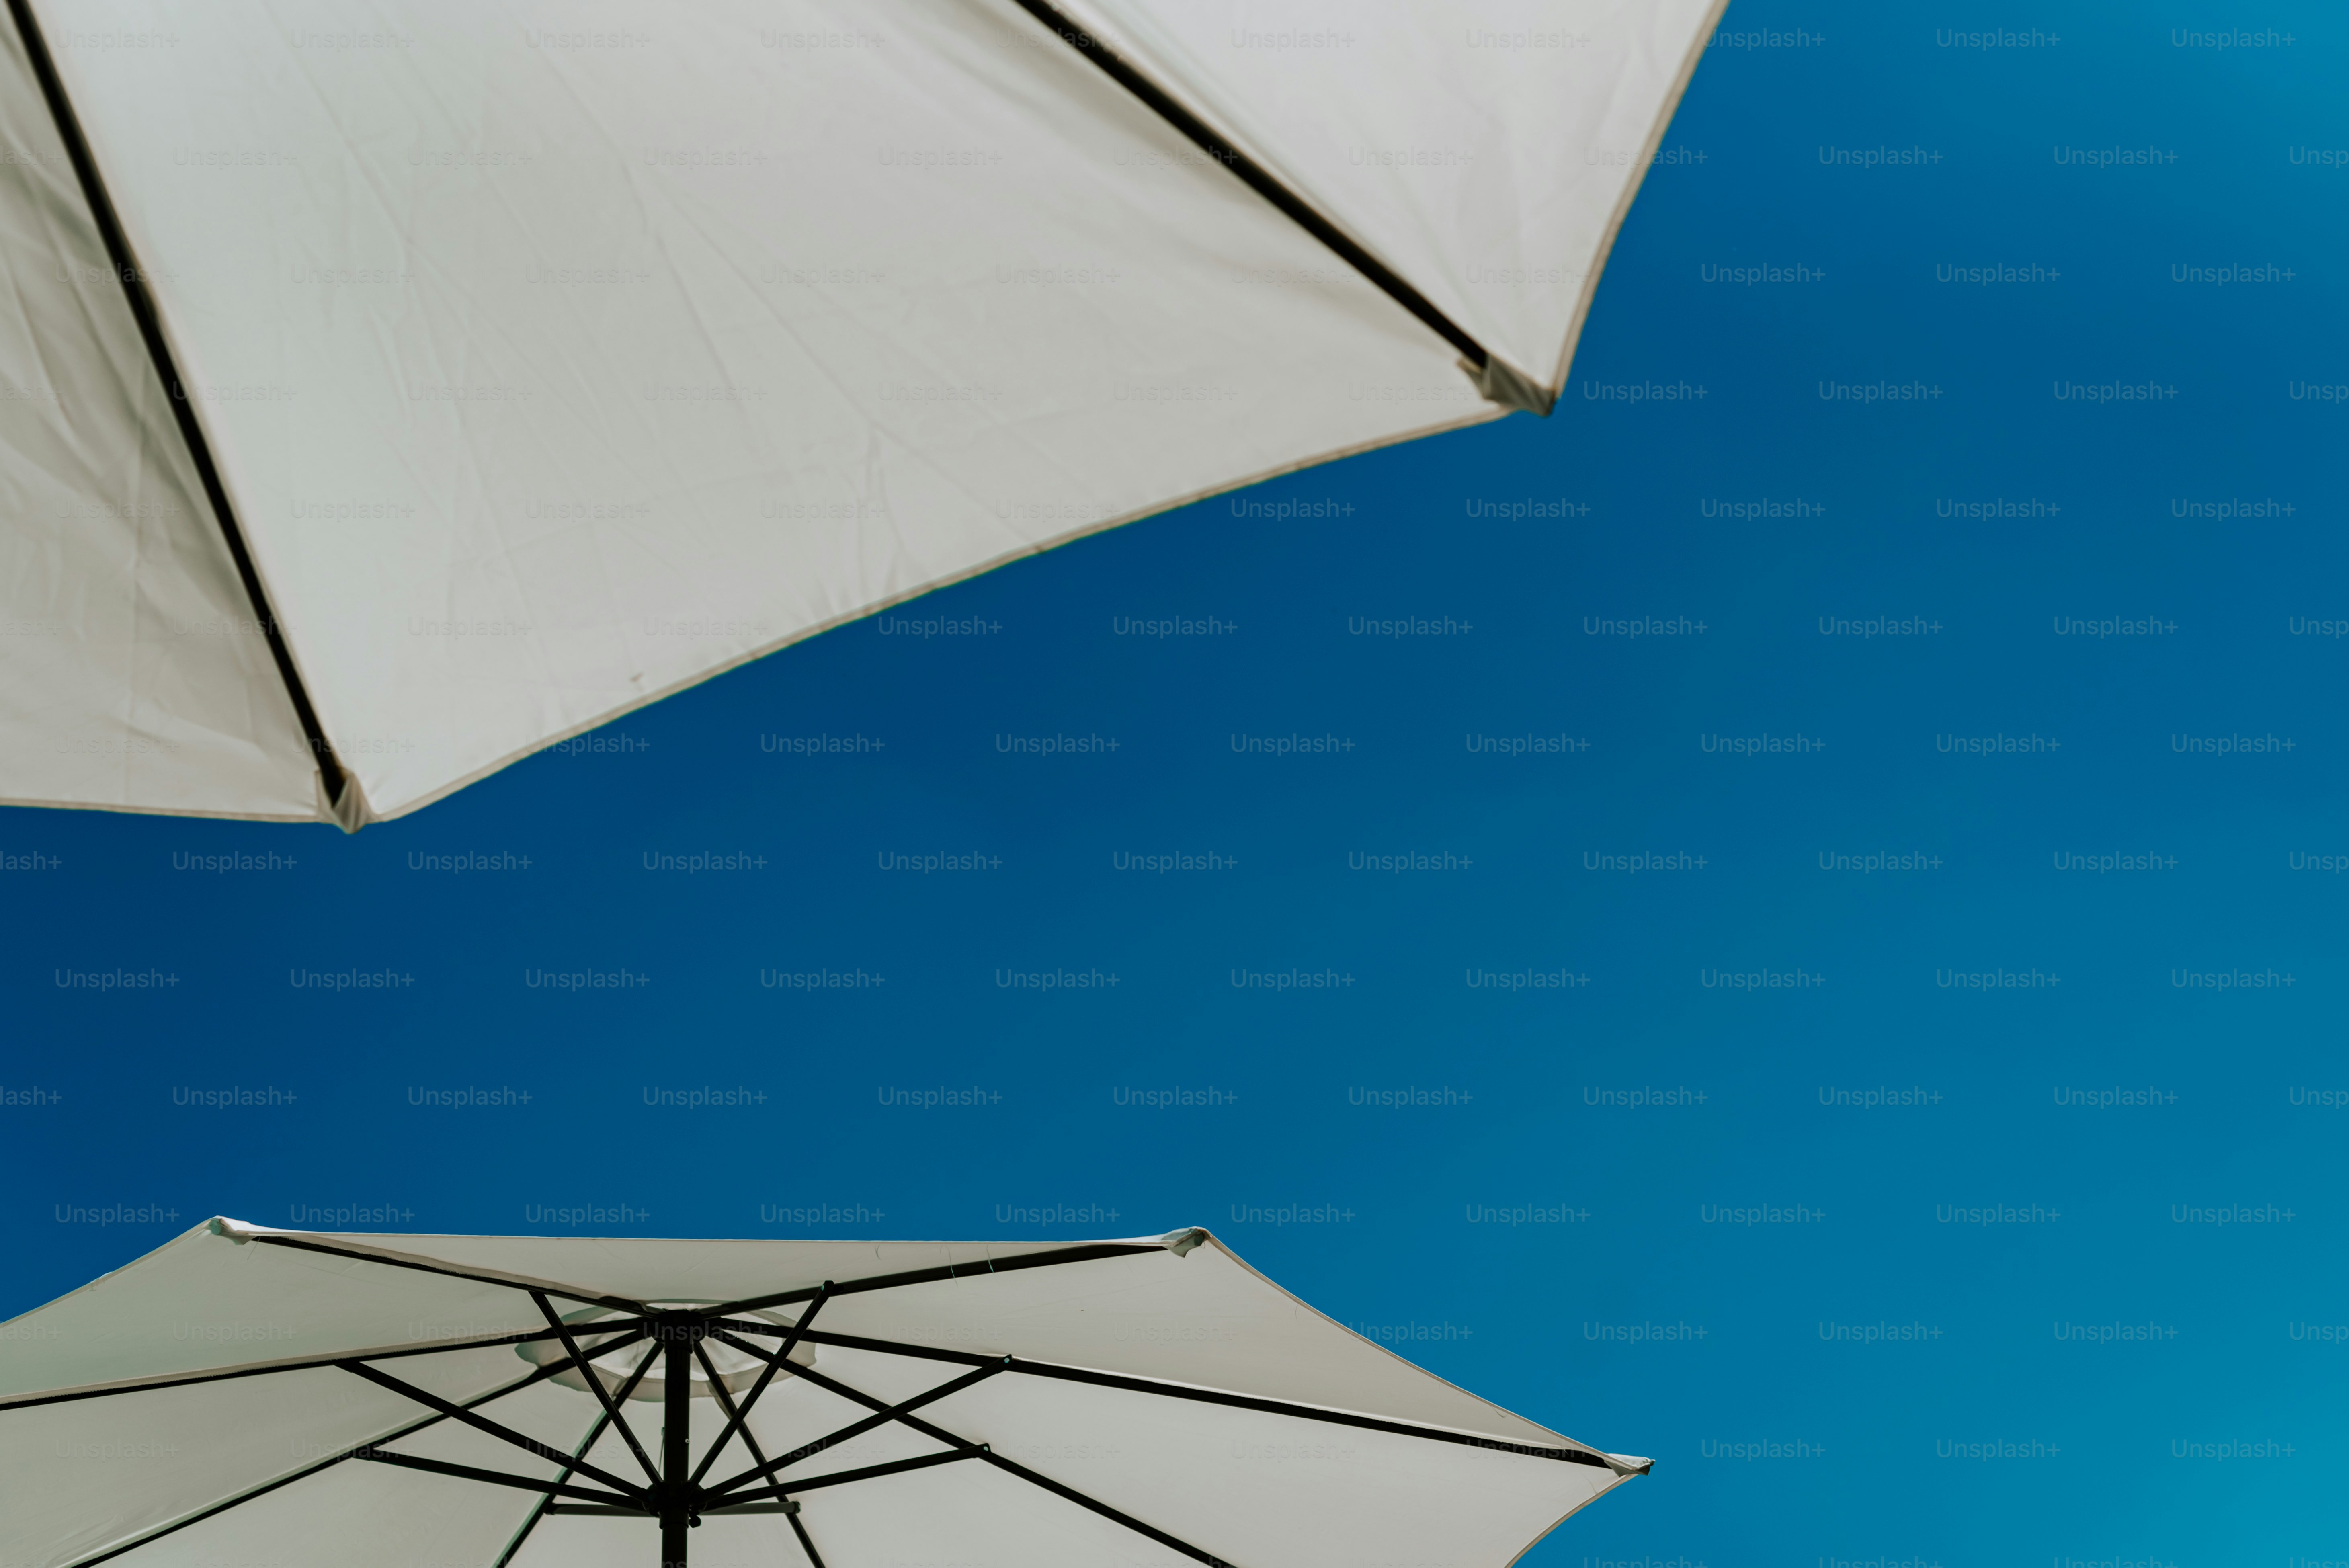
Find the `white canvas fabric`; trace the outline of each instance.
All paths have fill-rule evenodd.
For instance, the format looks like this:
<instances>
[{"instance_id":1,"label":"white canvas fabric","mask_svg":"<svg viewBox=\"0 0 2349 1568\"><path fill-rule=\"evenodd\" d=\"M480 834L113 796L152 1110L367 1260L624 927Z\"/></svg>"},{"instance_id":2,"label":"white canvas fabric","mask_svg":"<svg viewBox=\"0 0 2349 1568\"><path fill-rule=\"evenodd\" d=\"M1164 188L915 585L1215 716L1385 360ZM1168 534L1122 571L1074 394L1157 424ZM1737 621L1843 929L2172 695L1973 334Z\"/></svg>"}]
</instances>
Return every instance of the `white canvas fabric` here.
<instances>
[{"instance_id":1,"label":"white canvas fabric","mask_svg":"<svg viewBox=\"0 0 2349 1568\"><path fill-rule=\"evenodd\" d=\"M202 492L7 12L0 8L0 799L20 803L305 820L316 818L313 765L288 697Z\"/></svg>"},{"instance_id":2,"label":"white canvas fabric","mask_svg":"<svg viewBox=\"0 0 2349 1568\"><path fill-rule=\"evenodd\" d=\"M178 362L326 738L365 798L346 823L405 813L519 758L765 652L1055 543L1309 463L1502 415L1461 370L1459 351L1011 0L691 0L544 7L528 0L327 0L295 13L181 0L36 0L48 34L171 38L171 47L53 50L131 246L146 265ZM1084 0L1065 9L1532 381L1555 389L1605 251L1700 46L1711 0L1416 6L1395 0ZM1319 51L1248 43L1334 28L1354 41Z\"/></svg>"},{"instance_id":3,"label":"white canvas fabric","mask_svg":"<svg viewBox=\"0 0 2349 1568\"><path fill-rule=\"evenodd\" d=\"M953 1266L955 1274L841 1293L815 1310L811 1336L753 1408L748 1427L771 1459L836 1432L868 1413L843 1387L890 1408L1000 1358L1084 1376L992 1375L921 1408L922 1420L1237 1568L1354 1568L1376 1561L1502 1568L1549 1528L1649 1463L1591 1449L1432 1377L1289 1297L1203 1231L1074 1246L334 1235L214 1222L0 1329L0 1562L49 1568L108 1558L129 1564L285 1562L413 1568L416 1563L645 1564L658 1558L659 1524L645 1516L542 1514L538 1493L349 1454L356 1446L540 1482L564 1478L568 1457L627 1480L642 1472L587 1388L532 1377L548 1344L475 1343L545 1328L530 1288L547 1289L574 1317L738 1301ZM805 1491L798 1519L826 1563L1180 1564L1198 1559L991 1460L930 1465ZM786 1518L711 1511L689 1535L694 1563L808 1562ZM951 1451L939 1436L892 1419L817 1451L782 1472L795 1481ZM465 1401L535 1445L526 1450L332 1362L351 1356L441 1400ZM697 1463L721 1433L724 1413L707 1395L695 1398L690 1454ZM663 1405L630 1400L630 1428L657 1455ZM709 1469L712 1488L752 1463L738 1438ZM809 1310L804 1301L729 1314L763 1316L781 1333ZM645 1354L634 1344L596 1363L626 1370ZM720 1371L760 1362L719 1344Z\"/></svg>"},{"instance_id":4,"label":"white canvas fabric","mask_svg":"<svg viewBox=\"0 0 2349 1568\"><path fill-rule=\"evenodd\" d=\"M1406 0L1070 0L1060 8L1136 61L1390 265L1489 348L1554 394L1563 387L1572 349L1610 245L1725 0L1484 0L1448 5Z\"/></svg>"}]
</instances>

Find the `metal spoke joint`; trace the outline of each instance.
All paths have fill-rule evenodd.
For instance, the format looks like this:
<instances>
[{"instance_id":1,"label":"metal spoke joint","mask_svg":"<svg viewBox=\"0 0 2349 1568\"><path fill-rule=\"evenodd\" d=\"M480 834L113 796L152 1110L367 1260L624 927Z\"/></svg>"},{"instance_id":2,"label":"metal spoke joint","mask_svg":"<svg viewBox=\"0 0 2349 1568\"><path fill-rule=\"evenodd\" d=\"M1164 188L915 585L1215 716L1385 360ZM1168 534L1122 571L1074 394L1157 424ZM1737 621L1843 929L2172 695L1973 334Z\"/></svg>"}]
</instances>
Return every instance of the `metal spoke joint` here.
<instances>
[{"instance_id":1,"label":"metal spoke joint","mask_svg":"<svg viewBox=\"0 0 2349 1568\"><path fill-rule=\"evenodd\" d=\"M672 1429L688 1418L692 1400L684 1394L692 1366L707 1343L725 1340L725 1319L713 1310L686 1308L648 1313L647 1336L659 1347L664 1365L666 1401ZM665 1531L700 1526L705 1512L743 1506L743 1500L728 1500L721 1488L703 1486L698 1472L688 1472L689 1432L674 1429L666 1433L660 1480L647 1489L644 1511L661 1519ZM799 1503L771 1492L760 1501L768 1508L796 1515ZM730 1434L739 1423L730 1419L725 1428ZM720 1402L731 1414L731 1401L721 1398ZM724 1385L713 1382L713 1393Z\"/></svg>"}]
</instances>

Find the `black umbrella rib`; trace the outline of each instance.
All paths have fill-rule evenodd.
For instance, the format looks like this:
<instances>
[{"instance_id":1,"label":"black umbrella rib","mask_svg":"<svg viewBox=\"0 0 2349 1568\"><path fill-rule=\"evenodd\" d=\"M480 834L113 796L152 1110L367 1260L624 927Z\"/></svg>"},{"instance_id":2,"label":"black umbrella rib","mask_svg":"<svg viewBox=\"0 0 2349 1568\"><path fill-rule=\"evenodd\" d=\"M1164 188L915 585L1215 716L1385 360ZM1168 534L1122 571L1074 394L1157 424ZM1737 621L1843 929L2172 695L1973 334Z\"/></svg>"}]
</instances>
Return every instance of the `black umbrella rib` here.
<instances>
[{"instance_id":1,"label":"black umbrella rib","mask_svg":"<svg viewBox=\"0 0 2349 1568\"><path fill-rule=\"evenodd\" d=\"M806 1554L812 1568L826 1568L823 1561L819 1553L797 1511L793 1511L788 1515L791 1525Z\"/></svg>"},{"instance_id":2,"label":"black umbrella rib","mask_svg":"<svg viewBox=\"0 0 2349 1568\"><path fill-rule=\"evenodd\" d=\"M188 391L179 376L160 323L160 311L133 253L28 0L7 0L17 32L81 191L191 459L316 765L329 802L339 803L346 789L346 774L319 720L259 576Z\"/></svg>"},{"instance_id":3,"label":"black umbrella rib","mask_svg":"<svg viewBox=\"0 0 2349 1568\"><path fill-rule=\"evenodd\" d=\"M508 1477L491 1469L462 1473L454 1465L439 1465L431 1460L416 1460L404 1455L391 1455L377 1453L373 1444L369 1444L366 1453L357 1453L355 1457L388 1465L408 1465L413 1470L439 1470L446 1474L456 1474L462 1479L471 1479L474 1481L490 1481L505 1487L521 1480L523 1486L539 1487L533 1481L522 1481L522 1477ZM522 1549L523 1540L528 1540L558 1495L567 1498L601 1498L601 1493L592 1493L581 1485L557 1491L549 1487L538 1499L538 1505L514 1533L514 1539L505 1544L505 1553L498 1561L498 1568L504 1568ZM595 1439L604 1432L604 1423L609 1418L599 1416L587 1432L587 1441L584 1441L558 1471L554 1471L554 1477L560 1484L576 1470L585 1470L583 1455L595 1447ZM627 1375L627 1382L620 1386L620 1399L626 1399L636 1391L636 1385L644 1382L644 1374L653 1370L653 1362L660 1358L660 1345L654 1346L644 1353L644 1359L636 1362L636 1370ZM545 1367L533 1376L498 1392L507 1394L530 1383L538 1383L538 1377L544 1377L560 1369L555 1367ZM429 1428L440 1416L433 1416L416 1423L416 1428L408 1428L412 1431L418 1428ZM407 1431L376 1439L380 1445L395 1440L395 1437L407 1437ZM484 1404L491 1399L496 1399L496 1394L485 1394L481 1399L475 1399L469 1404ZM612 1511L637 1511L627 1508L623 1501L623 1507L617 1507Z\"/></svg>"},{"instance_id":4,"label":"black umbrella rib","mask_svg":"<svg viewBox=\"0 0 2349 1568\"><path fill-rule=\"evenodd\" d=\"M554 1508L553 1493L542 1497L499 1559L495 1568L507 1568L542 1519ZM662 1354L663 1346L657 1342L648 1351L622 1387L617 1398L624 1401L631 1396L654 1362ZM585 1439L575 1451L580 1457L590 1451L610 1418L599 1415ZM558 1474L557 1480L566 1480L575 1467L566 1464Z\"/></svg>"},{"instance_id":5,"label":"black umbrella rib","mask_svg":"<svg viewBox=\"0 0 2349 1568\"><path fill-rule=\"evenodd\" d=\"M719 1457L738 1428L742 1429L756 1459L758 1447L746 1424L748 1415L776 1375L780 1372L828 1298L831 1283L827 1281L806 1311L802 1314L775 1357L764 1368L739 1410L731 1406L730 1396L721 1395L727 1405L728 1422L691 1475L690 1481L697 1486ZM713 1387L722 1388L722 1381L711 1371Z\"/></svg>"},{"instance_id":6,"label":"black umbrella rib","mask_svg":"<svg viewBox=\"0 0 2349 1568\"><path fill-rule=\"evenodd\" d=\"M539 1522L554 1509L554 1499L551 1493L543 1496L522 1524L492 1568L506 1568L533 1532ZM584 1455L591 1450L611 1420L609 1414L598 1413L585 1436L574 1450L574 1457ZM574 1472L574 1467L565 1464L555 1478L558 1482L566 1481ZM629 1513L641 1514L640 1510L627 1509Z\"/></svg>"},{"instance_id":7,"label":"black umbrella rib","mask_svg":"<svg viewBox=\"0 0 2349 1568\"><path fill-rule=\"evenodd\" d=\"M719 1442L739 1428L755 1465L763 1470L768 1463L754 1431L747 1424L748 1406L737 1408L730 1391L702 1342L697 1340L692 1347L714 1396L729 1420ZM697 1487L718 1452L719 1443L715 1443L687 1481L689 1487ZM757 1387L761 1388L781 1364L780 1360L764 1367Z\"/></svg>"},{"instance_id":8,"label":"black umbrella rib","mask_svg":"<svg viewBox=\"0 0 2349 1568\"><path fill-rule=\"evenodd\" d=\"M1606 1457L1588 1449L1557 1449L1204 1387L1167 1383L1059 1365L812 1330L802 1336L811 1343L975 1367L998 1367L1012 1372L1155 1396L1212 1404L1592 1467L1617 1469ZM734 1332L762 1332L762 1325L731 1323L721 1326Z\"/></svg>"},{"instance_id":9,"label":"black umbrella rib","mask_svg":"<svg viewBox=\"0 0 2349 1568\"><path fill-rule=\"evenodd\" d=\"M398 1346L357 1353L344 1352L318 1357L224 1369L212 1372L174 1375L91 1388L72 1389L0 1400L0 1416L14 1409L252 1377L336 1367L348 1360L378 1361L538 1341L557 1337L552 1331L537 1330L486 1338ZM626 1324L626 1334L596 1348L596 1355L644 1336L645 1324ZM535 1377L546 1377L568 1368L574 1363L567 1358L543 1367ZM599 1326L588 1330L590 1337L606 1332Z\"/></svg>"},{"instance_id":10,"label":"black umbrella rib","mask_svg":"<svg viewBox=\"0 0 2349 1568\"><path fill-rule=\"evenodd\" d=\"M543 1517L556 1511L641 1513L634 1508L576 1504L570 1510L557 1510L553 1493L543 1495L523 1523L495 1564L495 1568L507 1568ZM622 1387L617 1397L623 1402L630 1397L656 1360L661 1356L664 1347L657 1342L647 1353ZM574 1451L574 1457L589 1453L612 1418L599 1413L585 1439ZM566 1480L576 1467L568 1463L558 1473L557 1481Z\"/></svg>"},{"instance_id":11,"label":"black umbrella rib","mask_svg":"<svg viewBox=\"0 0 2349 1568\"><path fill-rule=\"evenodd\" d=\"M1056 1481L981 1445L976 1444L909 1413L892 1412L894 1419L954 1449L965 1450L999 1470L1016 1476L1213 1568L1233 1568L1223 1560L1098 1500ZM891 1411L885 1402L810 1367L794 1367L796 1376L876 1412ZM766 1355L727 1334L727 1340L750 1354ZM777 1493L794 1488L786 1486L774 1489Z\"/></svg>"},{"instance_id":12,"label":"black umbrella rib","mask_svg":"<svg viewBox=\"0 0 2349 1568\"><path fill-rule=\"evenodd\" d=\"M989 1452L983 1455L995 1467L1096 1513L1213 1568L1234 1568L1226 1561L1062 1483L1054 1480L1005 1457Z\"/></svg>"},{"instance_id":13,"label":"black umbrella rib","mask_svg":"<svg viewBox=\"0 0 2349 1568\"><path fill-rule=\"evenodd\" d=\"M1291 1402L1164 1383L1050 1364L1013 1361L1009 1370L1039 1377L1311 1420L1580 1465L1615 1469L1602 1455L1585 1449L1552 1448L1308 1406Z\"/></svg>"},{"instance_id":14,"label":"black umbrella rib","mask_svg":"<svg viewBox=\"0 0 2349 1568\"><path fill-rule=\"evenodd\" d=\"M422 1404L543 1459L561 1462L570 1459L563 1450L553 1449L513 1429L357 1361L338 1363L344 1369ZM629 1498L643 1496L645 1490L581 1459L570 1460L575 1470Z\"/></svg>"},{"instance_id":15,"label":"black umbrella rib","mask_svg":"<svg viewBox=\"0 0 2349 1568\"><path fill-rule=\"evenodd\" d=\"M509 1488L605 1504L624 1505L628 1500L626 1494L571 1486L561 1482L538 1480L521 1476L369 1448L353 1451L352 1458Z\"/></svg>"},{"instance_id":16,"label":"black umbrella rib","mask_svg":"<svg viewBox=\"0 0 2349 1568\"><path fill-rule=\"evenodd\" d=\"M783 1498L787 1495L969 1460L984 1460L991 1457L985 1445L967 1445L947 1451L823 1474L742 1493L738 1497L708 1501L701 1506L704 1513L721 1512L733 1506Z\"/></svg>"},{"instance_id":17,"label":"black umbrella rib","mask_svg":"<svg viewBox=\"0 0 2349 1568\"><path fill-rule=\"evenodd\" d=\"M130 1541L74 1562L67 1568L94 1568L99 1564L311 1476L357 1455L357 1449L336 1452L236 1496L204 1508ZM477 1407L533 1385L553 1375L560 1367L549 1367L466 1402L469 1408ZM375 1439L366 1447L400 1439L448 1418L436 1412Z\"/></svg>"},{"instance_id":18,"label":"black umbrella rib","mask_svg":"<svg viewBox=\"0 0 2349 1568\"><path fill-rule=\"evenodd\" d=\"M983 1367L802 1445L770 1463L762 1459L756 1466L709 1490L720 1496L758 1480L777 1480L775 1472L888 1422L899 1415L929 1405L1007 1369L1000 1364Z\"/></svg>"},{"instance_id":19,"label":"black umbrella rib","mask_svg":"<svg viewBox=\"0 0 2349 1568\"><path fill-rule=\"evenodd\" d=\"M600 1374L581 1352L570 1326L555 1312L544 1292L533 1290L532 1296L574 1362L577 1363L583 1377L600 1404L606 1418L616 1425L626 1442L650 1482L657 1482L661 1476L605 1387Z\"/></svg>"},{"instance_id":20,"label":"black umbrella rib","mask_svg":"<svg viewBox=\"0 0 2349 1568\"><path fill-rule=\"evenodd\" d=\"M646 1304L617 1295L594 1294L555 1283L521 1279L463 1270L419 1259L332 1246L304 1236L283 1233L260 1233L248 1237L248 1241L408 1269L528 1292L541 1292L589 1305L618 1309L638 1315L651 1315L654 1309Z\"/></svg>"},{"instance_id":21,"label":"black umbrella rib","mask_svg":"<svg viewBox=\"0 0 2349 1568\"><path fill-rule=\"evenodd\" d=\"M1016 0L1022 9L1164 120L1215 161L1231 172L1461 353L1481 372L1492 356L1480 343L1405 281L1294 191L1105 45L1102 40L1076 26L1047 0Z\"/></svg>"},{"instance_id":22,"label":"black umbrella rib","mask_svg":"<svg viewBox=\"0 0 2349 1568\"><path fill-rule=\"evenodd\" d=\"M617 1506L561 1503L550 1501L543 1509L544 1513L559 1516L620 1516L635 1518L647 1517L641 1510ZM726 1509L728 1514L789 1514L796 1511L796 1504L768 1502L761 1502Z\"/></svg>"},{"instance_id":23,"label":"black umbrella rib","mask_svg":"<svg viewBox=\"0 0 2349 1568\"><path fill-rule=\"evenodd\" d=\"M986 1259L824 1284L723 1303L707 1309L709 1315L718 1316L808 1301L821 1295L835 1296L974 1276L1114 1257L1167 1252L1166 1247L1154 1243L1092 1243L1000 1259Z\"/></svg>"}]
</instances>

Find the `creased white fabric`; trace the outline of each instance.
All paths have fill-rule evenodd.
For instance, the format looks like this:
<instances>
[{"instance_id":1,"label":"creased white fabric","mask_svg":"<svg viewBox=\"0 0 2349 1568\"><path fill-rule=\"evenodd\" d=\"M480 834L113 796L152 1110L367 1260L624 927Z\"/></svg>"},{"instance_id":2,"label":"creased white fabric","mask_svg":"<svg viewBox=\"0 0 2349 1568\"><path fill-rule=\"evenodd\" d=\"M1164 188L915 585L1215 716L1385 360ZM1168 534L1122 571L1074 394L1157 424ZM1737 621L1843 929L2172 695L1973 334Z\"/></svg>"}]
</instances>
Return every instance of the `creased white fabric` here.
<instances>
[{"instance_id":1,"label":"creased white fabric","mask_svg":"<svg viewBox=\"0 0 2349 1568\"><path fill-rule=\"evenodd\" d=\"M10 16L0 8L0 801L302 820L315 816L313 768L289 699L200 485Z\"/></svg>"},{"instance_id":2,"label":"creased white fabric","mask_svg":"<svg viewBox=\"0 0 2349 1568\"><path fill-rule=\"evenodd\" d=\"M404 813L533 750L798 638L1085 532L1340 454L1500 415L1460 371L1455 350L1009 0L698 0L547 6L532 0L336 0L288 9L248 0L41 0L51 32L171 38L169 47L60 50L60 65L137 252L150 263L174 346L328 737L378 817ZM1556 374L1643 152L1675 97L1705 0L1430 6L1088 0L1072 7L1536 381ZM1322 52L1230 44L1330 26L1357 41ZM1577 43L1486 48L1475 36L1531 27Z\"/></svg>"}]
</instances>

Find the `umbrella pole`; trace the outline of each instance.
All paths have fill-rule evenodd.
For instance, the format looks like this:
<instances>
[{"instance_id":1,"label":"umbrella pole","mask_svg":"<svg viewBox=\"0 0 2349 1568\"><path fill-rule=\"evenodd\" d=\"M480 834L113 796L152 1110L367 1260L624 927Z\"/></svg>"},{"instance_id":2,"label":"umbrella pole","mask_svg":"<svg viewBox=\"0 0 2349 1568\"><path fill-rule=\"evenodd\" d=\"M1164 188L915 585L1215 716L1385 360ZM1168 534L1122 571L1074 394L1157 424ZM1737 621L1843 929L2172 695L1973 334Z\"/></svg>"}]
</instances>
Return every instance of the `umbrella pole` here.
<instances>
[{"instance_id":1,"label":"umbrella pole","mask_svg":"<svg viewBox=\"0 0 2349 1568\"><path fill-rule=\"evenodd\" d=\"M670 1326L664 1366L664 1398L663 1504L660 1511L661 1568L685 1568L688 1562L689 1438L691 1336L683 1325Z\"/></svg>"}]
</instances>

